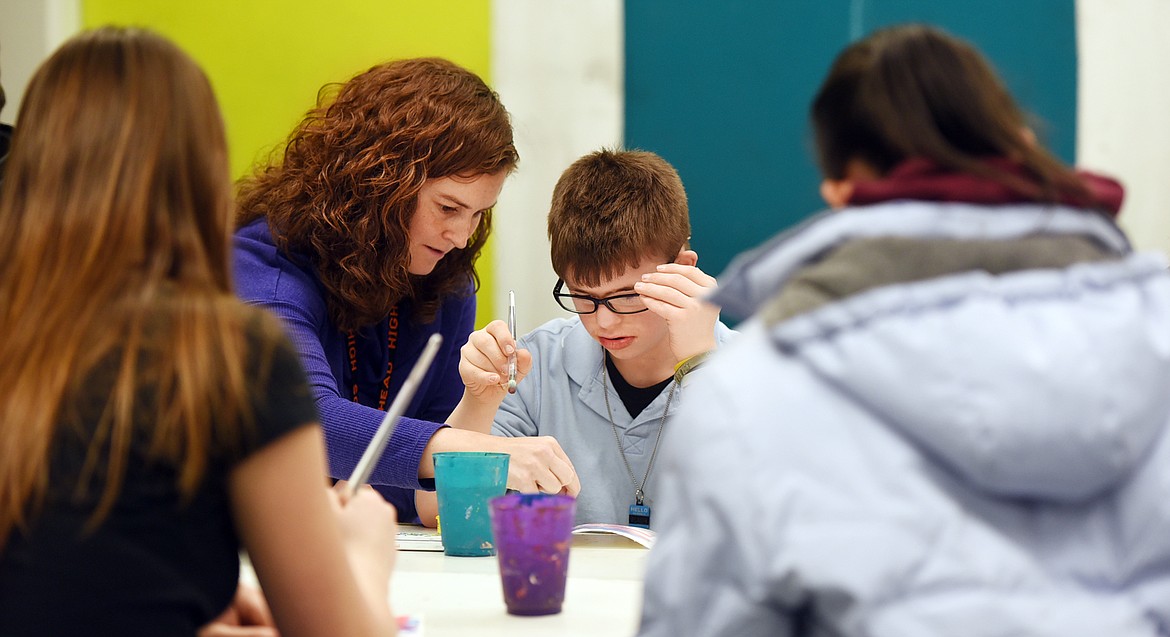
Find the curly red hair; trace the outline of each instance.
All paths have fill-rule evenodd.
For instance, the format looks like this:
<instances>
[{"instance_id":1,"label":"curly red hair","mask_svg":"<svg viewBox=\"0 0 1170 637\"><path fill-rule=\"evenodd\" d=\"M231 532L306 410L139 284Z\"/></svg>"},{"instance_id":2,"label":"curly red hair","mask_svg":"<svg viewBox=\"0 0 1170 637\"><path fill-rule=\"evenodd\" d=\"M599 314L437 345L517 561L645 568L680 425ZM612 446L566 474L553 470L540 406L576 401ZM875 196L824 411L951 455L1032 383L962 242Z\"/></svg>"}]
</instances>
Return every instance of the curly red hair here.
<instances>
[{"instance_id":1,"label":"curly red hair","mask_svg":"<svg viewBox=\"0 0 1170 637\"><path fill-rule=\"evenodd\" d=\"M478 289L479 279L473 267L490 233L491 213L486 213L464 249L452 250L428 276L409 275L408 226L417 208L417 195L426 180L456 175L492 174L513 170L518 162L509 115L497 96L477 75L445 59L417 58L380 64L340 85L326 85L319 94L317 106L309 111L287 140L281 160L269 162L239 184L239 225L266 216L277 246L289 254L302 254L311 260L327 293L331 318L342 331L374 323L387 316L394 305L406 297L415 301L421 321L431 321L445 297L468 293L470 283Z\"/></svg>"}]
</instances>

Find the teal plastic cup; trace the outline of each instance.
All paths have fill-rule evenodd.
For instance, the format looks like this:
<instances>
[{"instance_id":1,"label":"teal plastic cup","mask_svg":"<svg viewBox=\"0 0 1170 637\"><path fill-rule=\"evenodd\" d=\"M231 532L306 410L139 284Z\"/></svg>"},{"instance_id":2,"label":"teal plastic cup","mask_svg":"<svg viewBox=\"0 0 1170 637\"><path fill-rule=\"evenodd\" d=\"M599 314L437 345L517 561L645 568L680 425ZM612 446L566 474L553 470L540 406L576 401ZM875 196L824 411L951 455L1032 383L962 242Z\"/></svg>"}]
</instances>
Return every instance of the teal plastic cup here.
<instances>
[{"instance_id":1,"label":"teal plastic cup","mask_svg":"<svg viewBox=\"0 0 1170 637\"><path fill-rule=\"evenodd\" d=\"M556 494L528 494L512 493L493 499L490 504L493 529L495 535L504 601L509 614L525 616L549 615L561 612L564 599L576 501L572 496Z\"/></svg>"},{"instance_id":2,"label":"teal plastic cup","mask_svg":"<svg viewBox=\"0 0 1170 637\"><path fill-rule=\"evenodd\" d=\"M442 544L446 555L474 557L494 555L496 551L490 522L489 499L505 494L509 460L509 454L481 452L441 452L433 455Z\"/></svg>"}]
</instances>

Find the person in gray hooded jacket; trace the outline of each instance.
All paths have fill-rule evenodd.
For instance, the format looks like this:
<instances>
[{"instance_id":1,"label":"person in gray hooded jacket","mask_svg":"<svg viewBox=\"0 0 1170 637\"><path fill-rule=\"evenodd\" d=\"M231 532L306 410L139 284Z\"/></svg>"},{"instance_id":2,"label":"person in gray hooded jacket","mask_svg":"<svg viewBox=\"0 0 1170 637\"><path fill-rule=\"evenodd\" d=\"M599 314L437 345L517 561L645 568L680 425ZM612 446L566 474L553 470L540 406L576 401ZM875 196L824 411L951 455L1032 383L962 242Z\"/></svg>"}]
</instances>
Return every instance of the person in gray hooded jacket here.
<instances>
[{"instance_id":1,"label":"person in gray hooded jacket","mask_svg":"<svg viewBox=\"0 0 1170 637\"><path fill-rule=\"evenodd\" d=\"M640 636L684 635L1043 636L1170 636L1170 276L1160 255L1135 253L1112 219L1122 199L1117 182L1069 170L1036 144L1021 114L987 62L972 46L932 27L905 25L878 31L840 53L813 102L811 115L823 175L822 193L833 208L732 262L713 299L729 314L751 317L693 381L664 449L658 542L649 558Z\"/></svg>"}]
</instances>

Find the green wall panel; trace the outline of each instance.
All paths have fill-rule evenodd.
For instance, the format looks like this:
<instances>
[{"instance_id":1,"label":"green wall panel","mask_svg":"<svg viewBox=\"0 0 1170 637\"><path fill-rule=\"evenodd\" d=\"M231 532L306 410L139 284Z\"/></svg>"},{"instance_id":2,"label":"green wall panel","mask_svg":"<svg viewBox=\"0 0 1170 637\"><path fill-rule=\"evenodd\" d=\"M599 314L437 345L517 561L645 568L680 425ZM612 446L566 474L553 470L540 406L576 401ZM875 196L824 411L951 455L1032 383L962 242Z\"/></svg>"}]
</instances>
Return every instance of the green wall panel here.
<instances>
[{"instance_id":1,"label":"green wall panel","mask_svg":"<svg viewBox=\"0 0 1170 637\"><path fill-rule=\"evenodd\" d=\"M159 2L155 0L82 0L82 20L85 27L112 24L144 26L170 37L202 65L215 88L227 126L233 176L245 175L253 164L281 147L291 129L315 102L318 89L328 82L342 82L375 64L392 59L421 56L444 56L474 71L490 83L490 0L447 0L433 3L398 0L343 0L326 3L306 0ZM491 277L492 247L490 242L479 269L483 285L479 317L491 317L497 314L491 306Z\"/></svg>"}]
</instances>

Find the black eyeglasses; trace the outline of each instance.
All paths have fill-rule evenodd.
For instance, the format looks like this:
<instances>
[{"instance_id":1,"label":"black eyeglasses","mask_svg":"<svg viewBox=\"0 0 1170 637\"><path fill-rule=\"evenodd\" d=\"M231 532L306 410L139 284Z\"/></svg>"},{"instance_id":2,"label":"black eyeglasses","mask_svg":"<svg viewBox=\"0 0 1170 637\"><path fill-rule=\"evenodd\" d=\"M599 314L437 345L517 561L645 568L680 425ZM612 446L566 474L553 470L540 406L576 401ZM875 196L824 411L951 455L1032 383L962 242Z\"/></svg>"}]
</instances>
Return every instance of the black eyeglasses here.
<instances>
[{"instance_id":1,"label":"black eyeglasses","mask_svg":"<svg viewBox=\"0 0 1170 637\"><path fill-rule=\"evenodd\" d=\"M635 314L648 310L641 296L635 293L616 295L601 299L585 295L570 294L561 292L565 283L563 279L559 279L553 290L553 295L557 302L563 309L578 314L591 314L596 312L600 305L604 305L615 314Z\"/></svg>"}]
</instances>

